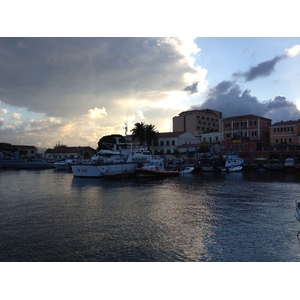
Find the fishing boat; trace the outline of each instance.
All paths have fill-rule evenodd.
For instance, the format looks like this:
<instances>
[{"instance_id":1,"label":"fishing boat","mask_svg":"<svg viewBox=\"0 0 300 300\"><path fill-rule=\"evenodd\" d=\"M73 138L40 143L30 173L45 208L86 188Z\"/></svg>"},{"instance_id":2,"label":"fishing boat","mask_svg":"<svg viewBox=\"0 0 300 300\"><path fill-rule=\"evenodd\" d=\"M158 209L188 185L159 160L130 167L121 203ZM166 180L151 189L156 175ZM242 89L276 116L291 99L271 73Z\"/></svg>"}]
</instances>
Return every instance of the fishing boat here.
<instances>
[{"instance_id":1,"label":"fishing boat","mask_svg":"<svg viewBox=\"0 0 300 300\"><path fill-rule=\"evenodd\" d=\"M180 171L176 170L166 170L164 164L164 159L160 157L152 160L149 164L149 165L138 168L135 169L135 173L136 173L138 177L155 177L159 178L164 177L171 177L178 176L180 175Z\"/></svg>"}]
</instances>

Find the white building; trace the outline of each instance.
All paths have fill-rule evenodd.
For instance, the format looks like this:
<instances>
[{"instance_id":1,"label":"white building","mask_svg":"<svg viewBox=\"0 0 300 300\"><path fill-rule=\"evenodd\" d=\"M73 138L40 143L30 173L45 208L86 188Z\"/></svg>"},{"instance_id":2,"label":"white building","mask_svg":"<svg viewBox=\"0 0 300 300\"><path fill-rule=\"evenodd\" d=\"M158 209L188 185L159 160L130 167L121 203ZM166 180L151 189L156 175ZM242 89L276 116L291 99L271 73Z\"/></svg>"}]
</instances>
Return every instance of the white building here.
<instances>
[{"instance_id":1,"label":"white building","mask_svg":"<svg viewBox=\"0 0 300 300\"><path fill-rule=\"evenodd\" d=\"M193 147L198 143L198 138L195 137L192 133L188 132L167 132L165 133L159 133L158 136L158 140L151 148L154 154L163 154L167 155L169 154L173 154L176 149L178 152L178 148L183 145L186 145L185 149L190 144L192 148Z\"/></svg>"}]
</instances>

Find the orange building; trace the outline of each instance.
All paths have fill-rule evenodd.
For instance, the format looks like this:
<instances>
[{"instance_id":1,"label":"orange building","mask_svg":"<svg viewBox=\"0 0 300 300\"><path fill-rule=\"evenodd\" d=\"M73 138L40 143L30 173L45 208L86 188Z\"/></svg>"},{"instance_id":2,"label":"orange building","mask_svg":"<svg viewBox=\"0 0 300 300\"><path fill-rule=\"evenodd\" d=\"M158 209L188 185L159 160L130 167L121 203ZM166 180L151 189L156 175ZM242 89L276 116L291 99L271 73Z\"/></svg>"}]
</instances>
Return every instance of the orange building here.
<instances>
[{"instance_id":1,"label":"orange building","mask_svg":"<svg viewBox=\"0 0 300 300\"><path fill-rule=\"evenodd\" d=\"M242 151L258 151L263 149L269 146L269 136L270 132L269 128L272 120L267 118L266 118L250 114L248 115L243 115L230 117L222 119L222 129L224 146L225 150L231 150L235 152Z\"/></svg>"}]
</instances>

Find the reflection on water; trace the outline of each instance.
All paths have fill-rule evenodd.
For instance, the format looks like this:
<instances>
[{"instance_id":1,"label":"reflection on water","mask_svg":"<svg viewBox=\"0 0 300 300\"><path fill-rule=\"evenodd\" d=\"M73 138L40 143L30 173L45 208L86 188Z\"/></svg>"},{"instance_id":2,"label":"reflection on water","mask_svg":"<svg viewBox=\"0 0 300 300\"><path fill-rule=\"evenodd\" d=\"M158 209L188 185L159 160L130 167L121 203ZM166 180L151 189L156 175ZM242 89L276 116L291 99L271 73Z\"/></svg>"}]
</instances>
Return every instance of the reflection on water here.
<instances>
[{"instance_id":1,"label":"reflection on water","mask_svg":"<svg viewBox=\"0 0 300 300\"><path fill-rule=\"evenodd\" d=\"M300 174L262 173L249 171L240 173L218 174L208 173L192 174L182 177L159 180L136 179L116 180L108 180L97 178L76 178L70 173L51 170L33 171L10 171L0 171L0 224L2 233L0 239L1 246L0 261L299 261L300 246L297 236L300 226L294 216L294 200L299 194L299 186Z\"/></svg>"}]
</instances>

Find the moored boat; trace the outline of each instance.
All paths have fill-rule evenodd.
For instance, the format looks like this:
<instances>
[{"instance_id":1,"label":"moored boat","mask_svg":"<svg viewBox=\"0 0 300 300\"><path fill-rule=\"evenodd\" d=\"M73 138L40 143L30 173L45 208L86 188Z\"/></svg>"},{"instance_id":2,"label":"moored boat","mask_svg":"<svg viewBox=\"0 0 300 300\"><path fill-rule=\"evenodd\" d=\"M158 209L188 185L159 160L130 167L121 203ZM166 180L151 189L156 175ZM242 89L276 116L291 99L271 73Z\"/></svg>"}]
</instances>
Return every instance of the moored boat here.
<instances>
[{"instance_id":1,"label":"moored boat","mask_svg":"<svg viewBox=\"0 0 300 300\"><path fill-rule=\"evenodd\" d=\"M242 166L231 166L233 167L226 168L222 168L222 171L229 172L240 172L244 169L243 168Z\"/></svg>"},{"instance_id":2,"label":"moored boat","mask_svg":"<svg viewBox=\"0 0 300 300\"><path fill-rule=\"evenodd\" d=\"M234 167L242 167L245 162L246 161L237 154L235 153L228 153L230 154L223 155L224 164L221 169L226 171L228 168L229 172L231 170L237 171L235 170L241 170L241 168L234 169Z\"/></svg>"},{"instance_id":3,"label":"moored boat","mask_svg":"<svg viewBox=\"0 0 300 300\"><path fill-rule=\"evenodd\" d=\"M113 150L100 150L93 156L89 162L83 162L73 163L71 167L73 175L77 177L114 177L128 175L135 175L135 169L141 164L148 164L152 157L151 152L144 149L134 148L131 143L115 143Z\"/></svg>"},{"instance_id":4,"label":"moored boat","mask_svg":"<svg viewBox=\"0 0 300 300\"><path fill-rule=\"evenodd\" d=\"M219 158L212 157L214 158L205 158L201 160L200 161L200 168L202 172L220 172L222 167L222 164Z\"/></svg>"},{"instance_id":5,"label":"moored boat","mask_svg":"<svg viewBox=\"0 0 300 300\"><path fill-rule=\"evenodd\" d=\"M185 167L184 169L179 171L180 173L180 175L184 175L189 174L193 172L195 168L193 167Z\"/></svg>"},{"instance_id":6,"label":"moored boat","mask_svg":"<svg viewBox=\"0 0 300 300\"><path fill-rule=\"evenodd\" d=\"M267 170L272 171L282 171L282 164L280 160L278 159L270 159L269 163L267 165Z\"/></svg>"},{"instance_id":7,"label":"moored boat","mask_svg":"<svg viewBox=\"0 0 300 300\"><path fill-rule=\"evenodd\" d=\"M255 158L254 161L254 167L256 171L265 171L269 168L267 168L269 162L267 158L261 157L257 158Z\"/></svg>"},{"instance_id":8,"label":"moored boat","mask_svg":"<svg viewBox=\"0 0 300 300\"><path fill-rule=\"evenodd\" d=\"M76 161L73 159L64 159L66 160L57 161L59 162L54 162L53 164L56 170L71 170L71 165Z\"/></svg>"},{"instance_id":9,"label":"moored boat","mask_svg":"<svg viewBox=\"0 0 300 300\"><path fill-rule=\"evenodd\" d=\"M34 158L31 159L10 159L2 160L1 159L0 164L2 168L21 169L49 169L54 168L54 167L53 163L51 163L44 159Z\"/></svg>"},{"instance_id":10,"label":"moored boat","mask_svg":"<svg viewBox=\"0 0 300 300\"><path fill-rule=\"evenodd\" d=\"M282 168L284 172L294 172L298 171L298 167L296 163L295 164L295 159L293 158L286 158L284 161L283 167Z\"/></svg>"},{"instance_id":11,"label":"moored boat","mask_svg":"<svg viewBox=\"0 0 300 300\"><path fill-rule=\"evenodd\" d=\"M149 165L138 168L135 169L135 173L136 173L138 177L157 177L161 178L166 177L171 177L178 176L180 175L180 171L176 170L166 170L164 164L164 159L159 157L152 160L149 164Z\"/></svg>"}]
</instances>

